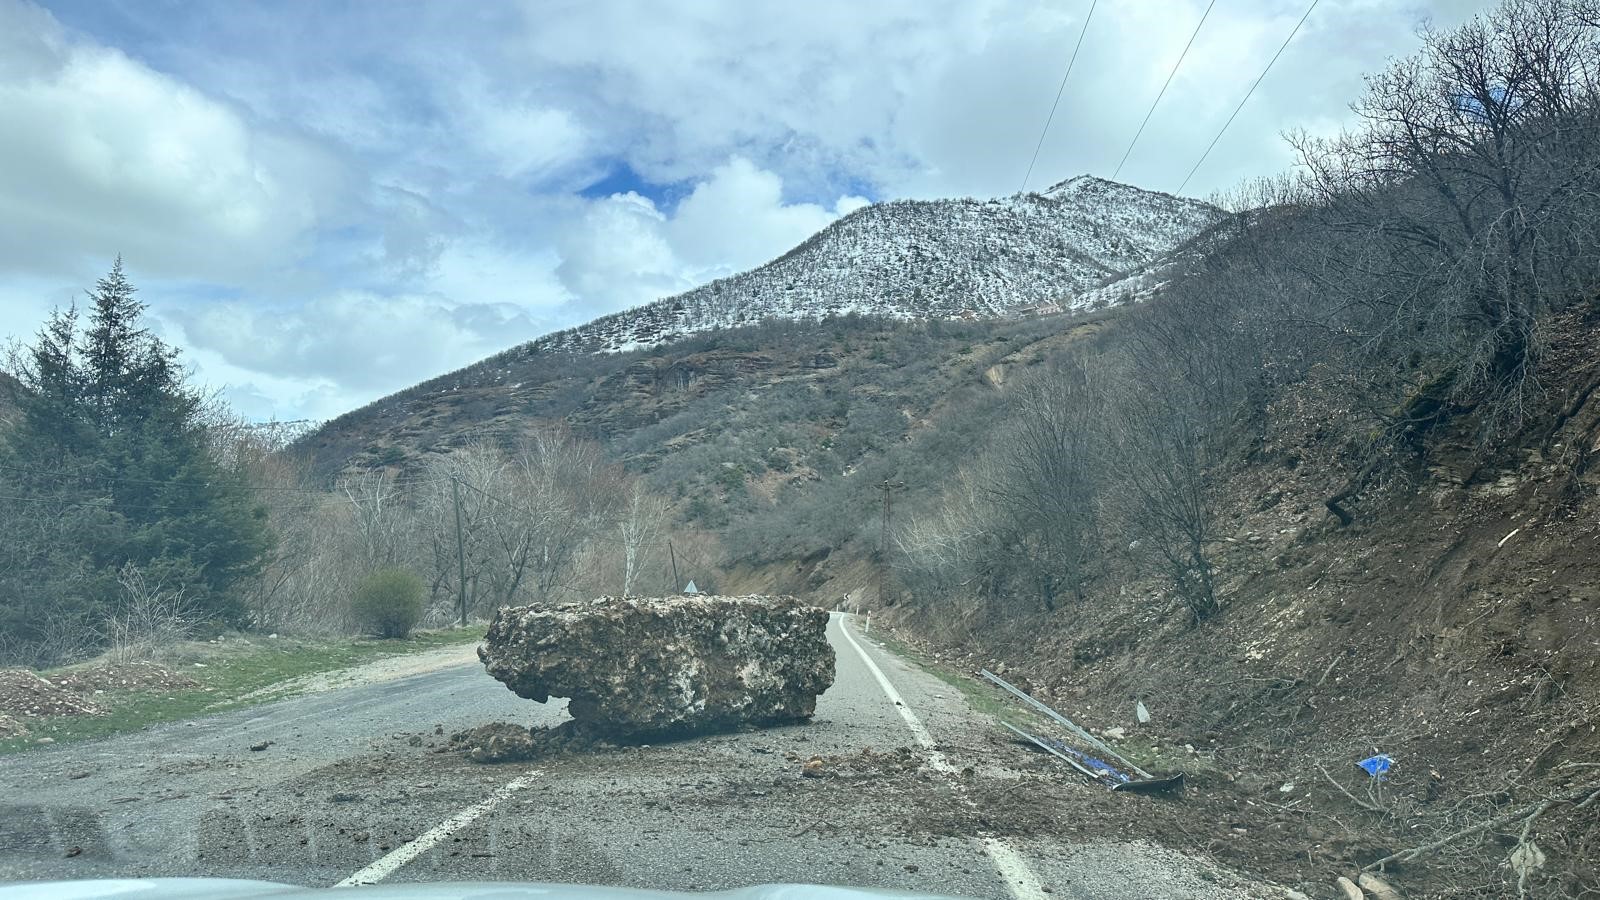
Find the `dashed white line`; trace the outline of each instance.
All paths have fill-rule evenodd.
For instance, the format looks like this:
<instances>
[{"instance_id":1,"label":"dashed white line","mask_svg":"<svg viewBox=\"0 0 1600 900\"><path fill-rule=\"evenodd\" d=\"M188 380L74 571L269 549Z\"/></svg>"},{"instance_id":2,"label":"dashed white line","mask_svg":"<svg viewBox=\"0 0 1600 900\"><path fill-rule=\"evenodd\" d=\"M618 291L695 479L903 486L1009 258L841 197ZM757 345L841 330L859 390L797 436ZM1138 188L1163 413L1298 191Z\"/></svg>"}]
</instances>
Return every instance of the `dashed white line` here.
<instances>
[{"instance_id":1,"label":"dashed white line","mask_svg":"<svg viewBox=\"0 0 1600 900\"><path fill-rule=\"evenodd\" d=\"M926 749L930 767L946 775L955 775L957 770L939 749L931 734L911 709L877 664L849 632L845 624L845 617L841 616L839 623L840 633L861 659L875 678L885 694L892 702L919 745ZM995 837L979 835L980 842L1010 895L1017 900L1045 900L1047 895L1038 877L1023 857L1007 844Z\"/></svg>"},{"instance_id":2,"label":"dashed white line","mask_svg":"<svg viewBox=\"0 0 1600 900\"><path fill-rule=\"evenodd\" d=\"M458 813L411 841L337 883L333 887L348 887L378 883L446 838L465 827L491 810L502 801L533 783L542 773L536 770L527 773L502 786L481 802Z\"/></svg>"}]
</instances>

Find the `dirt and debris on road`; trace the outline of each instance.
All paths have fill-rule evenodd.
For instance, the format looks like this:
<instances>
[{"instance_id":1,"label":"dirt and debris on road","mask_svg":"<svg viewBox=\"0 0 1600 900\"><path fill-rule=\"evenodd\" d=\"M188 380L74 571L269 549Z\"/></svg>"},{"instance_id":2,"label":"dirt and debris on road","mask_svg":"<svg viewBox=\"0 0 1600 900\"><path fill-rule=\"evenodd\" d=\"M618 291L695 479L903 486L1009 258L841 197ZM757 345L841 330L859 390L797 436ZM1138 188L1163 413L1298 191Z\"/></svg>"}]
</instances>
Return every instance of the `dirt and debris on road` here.
<instances>
[{"instance_id":1,"label":"dirt and debris on road","mask_svg":"<svg viewBox=\"0 0 1600 900\"><path fill-rule=\"evenodd\" d=\"M1207 854L1185 861L1149 843L1145 834L1108 834L1093 818L1113 810L1139 818L1171 801L1123 798L1064 774L1020 747L974 735L942 748L955 760L984 762L948 777L930 767L924 750L908 746L808 752L820 741L801 726L644 745L567 745L535 754L537 785L414 862L415 877L547 880L700 889L775 880L818 881L825 871L843 883L929 890L935 877L950 894L999 897L991 866L973 840L980 834L1035 848L1029 855L1063 862L1071 876L1049 875L1057 893L1098 897L1282 897L1205 861ZM291 856L352 872L504 784L515 767L477 765L457 750L476 740L478 746L526 729L504 723L447 738L428 732L395 735L369 755L347 758L208 811L201 857L209 864L233 866ZM1130 894L1091 887L1105 854L1156 878L1185 886ZM712 856L720 866L748 859L761 868L746 874L709 868ZM808 763L823 774L806 777Z\"/></svg>"},{"instance_id":2,"label":"dirt and debris on road","mask_svg":"<svg viewBox=\"0 0 1600 900\"><path fill-rule=\"evenodd\" d=\"M474 762L483 763L523 762L557 755L613 748L611 744L597 739L569 720L554 727L527 727L504 722L491 723L451 735L448 748L458 751Z\"/></svg>"}]
</instances>

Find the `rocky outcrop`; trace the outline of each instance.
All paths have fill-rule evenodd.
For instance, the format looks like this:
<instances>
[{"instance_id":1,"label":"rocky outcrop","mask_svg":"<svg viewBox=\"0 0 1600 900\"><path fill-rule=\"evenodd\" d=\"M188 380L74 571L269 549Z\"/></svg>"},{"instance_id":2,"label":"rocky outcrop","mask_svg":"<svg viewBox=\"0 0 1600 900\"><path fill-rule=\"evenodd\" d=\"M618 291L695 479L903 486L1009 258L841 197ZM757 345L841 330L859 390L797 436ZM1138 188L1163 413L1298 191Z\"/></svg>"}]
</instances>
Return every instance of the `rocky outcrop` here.
<instances>
[{"instance_id":1,"label":"rocky outcrop","mask_svg":"<svg viewBox=\"0 0 1600 900\"><path fill-rule=\"evenodd\" d=\"M659 598L604 598L550 608L520 607L499 610L478 653L489 673L522 697L545 703L551 696L568 698L574 724L590 734L629 739L673 736L803 720L813 715L816 699L834 680L835 657L825 635L828 613L788 597L747 596L742 597L699 596Z\"/></svg>"}]
</instances>

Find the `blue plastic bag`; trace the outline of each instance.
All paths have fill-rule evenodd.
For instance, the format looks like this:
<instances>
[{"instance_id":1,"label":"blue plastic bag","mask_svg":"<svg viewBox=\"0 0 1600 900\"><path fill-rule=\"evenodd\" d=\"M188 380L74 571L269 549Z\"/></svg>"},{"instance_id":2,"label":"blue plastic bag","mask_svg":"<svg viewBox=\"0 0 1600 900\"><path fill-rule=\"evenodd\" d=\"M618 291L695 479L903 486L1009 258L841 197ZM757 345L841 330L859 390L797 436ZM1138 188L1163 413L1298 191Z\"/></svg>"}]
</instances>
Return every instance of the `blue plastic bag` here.
<instances>
[{"instance_id":1,"label":"blue plastic bag","mask_svg":"<svg viewBox=\"0 0 1600 900\"><path fill-rule=\"evenodd\" d=\"M1386 754L1378 754L1358 762L1357 765L1373 777L1382 780L1384 775L1396 762Z\"/></svg>"}]
</instances>

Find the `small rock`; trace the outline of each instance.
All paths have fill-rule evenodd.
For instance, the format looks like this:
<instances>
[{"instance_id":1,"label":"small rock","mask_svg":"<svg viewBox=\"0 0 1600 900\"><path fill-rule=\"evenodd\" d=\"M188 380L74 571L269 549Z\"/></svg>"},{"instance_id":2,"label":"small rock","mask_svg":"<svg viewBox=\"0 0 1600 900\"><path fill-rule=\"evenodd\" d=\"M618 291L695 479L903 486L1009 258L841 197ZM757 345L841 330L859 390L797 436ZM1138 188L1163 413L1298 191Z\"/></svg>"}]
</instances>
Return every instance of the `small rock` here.
<instances>
[{"instance_id":1,"label":"small rock","mask_svg":"<svg viewBox=\"0 0 1600 900\"><path fill-rule=\"evenodd\" d=\"M1105 736L1114 740L1120 740L1126 738L1126 729L1120 726L1113 727L1104 729L1103 733Z\"/></svg>"},{"instance_id":2,"label":"small rock","mask_svg":"<svg viewBox=\"0 0 1600 900\"><path fill-rule=\"evenodd\" d=\"M41 737L36 739L35 743L40 744L52 744L55 742L53 738L47 737Z\"/></svg>"},{"instance_id":3,"label":"small rock","mask_svg":"<svg viewBox=\"0 0 1600 900\"><path fill-rule=\"evenodd\" d=\"M825 777L825 763L823 759L819 757L813 757L803 764L801 775L807 778L818 778Z\"/></svg>"},{"instance_id":4,"label":"small rock","mask_svg":"<svg viewBox=\"0 0 1600 900\"><path fill-rule=\"evenodd\" d=\"M82 847L78 846L74 846L66 851L65 856L69 858L76 857L80 855L84 852Z\"/></svg>"},{"instance_id":5,"label":"small rock","mask_svg":"<svg viewBox=\"0 0 1600 900\"><path fill-rule=\"evenodd\" d=\"M1340 876L1336 881L1336 886L1340 892L1340 896L1346 900L1365 900L1365 893L1357 886L1346 877Z\"/></svg>"},{"instance_id":6,"label":"small rock","mask_svg":"<svg viewBox=\"0 0 1600 900\"><path fill-rule=\"evenodd\" d=\"M904 870L912 874L919 872L920 868L917 864L905 864Z\"/></svg>"},{"instance_id":7,"label":"small rock","mask_svg":"<svg viewBox=\"0 0 1600 900\"><path fill-rule=\"evenodd\" d=\"M264 740L252 745L248 749L252 752L258 752L266 750L268 747L272 746L273 742L269 740Z\"/></svg>"},{"instance_id":8,"label":"small rock","mask_svg":"<svg viewBox=\"0 0 1600 900\"><path fill-rule=\"evenodd\" d=\"M1401 900L1401 895L1398 890L1377 875L1370 873L1361 873L1357 879L1357 886L1376 900Z\"/></svg>"}]
</instances>

